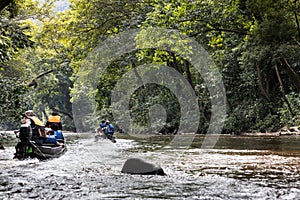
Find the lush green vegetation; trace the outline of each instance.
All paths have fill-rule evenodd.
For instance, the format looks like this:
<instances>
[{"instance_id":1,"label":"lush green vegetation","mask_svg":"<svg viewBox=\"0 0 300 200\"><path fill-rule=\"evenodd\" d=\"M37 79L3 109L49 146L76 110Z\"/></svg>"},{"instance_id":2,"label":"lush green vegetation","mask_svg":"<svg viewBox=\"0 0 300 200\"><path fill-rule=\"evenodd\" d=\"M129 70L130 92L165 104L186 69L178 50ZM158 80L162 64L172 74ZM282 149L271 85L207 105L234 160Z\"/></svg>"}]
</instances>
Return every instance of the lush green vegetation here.
<instances>
[{"instance_id":1,"label":"lush green vegetation","mask_svg":"<svg viewBox=\"0 0 300 200\"><path fill-rule=\"evenodd\" d=\"M187 0L146 0L140 1L126 0L122 1L96 0L86 1L70 0L70 9L58 12L54 8L54 0L40 5L35 0L13 0L5 6L0 5L0 79L0 112L1 116L0 123L2 127L12 126L18 123L24 109L33 108L41 116L46 116L53 109L62 115L67 128L74 128L72 104L76 97L81 96L80 86L75 83L77 76L85 77L80 70L86 63L86 57L102 42L113 35L137 28L146 29L150 27L159 27L178 30L182 34L194 39L209 52L222 76L226 91L227 116L223 130L224 133L237 133L253 131L275 131L281 127L300 124L300 20L300 1L294 0L199 0L195 1ZM96 81L97 87L91 93L96 100L96 113L98 118L93 119L87 118L81 123L88 124L93 130L101 118L113 119L111 104L111 92L124 74L133 71L139 77L137 67L144 64L159 63L169 66L186 78L198 97L200 121L198 133L206 133L211 116L211 107L210 94L202 76L183 56L190 48L182 49L183 41L173 46L182 50L181 54L157 48L138 48L115 59ZM166 124L163 130L164 133L177 132L180 116L180 106L172 91L158 85L148 84L135 90L131 96L129 105L131 118L141 126L149 125L149 112L152 105L161 104L166 110ZM145 36L139 35L137 40ZM165 44L171 43L165 39ZM86 82L92 81L87 77Z\"/></svg>"}]
</instances>

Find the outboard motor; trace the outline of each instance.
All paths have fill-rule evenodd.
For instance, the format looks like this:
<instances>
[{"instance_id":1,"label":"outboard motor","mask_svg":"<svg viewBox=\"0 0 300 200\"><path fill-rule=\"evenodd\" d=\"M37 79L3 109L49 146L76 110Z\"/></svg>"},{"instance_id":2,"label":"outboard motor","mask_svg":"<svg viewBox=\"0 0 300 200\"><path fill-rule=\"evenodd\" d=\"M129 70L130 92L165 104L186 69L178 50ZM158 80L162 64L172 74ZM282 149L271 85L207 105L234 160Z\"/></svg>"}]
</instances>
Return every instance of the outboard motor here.
<instances>
[{"instance_id":1,"label":"outboard motor","mask_svg":"<svg viewBox=\"0 0 300 200\"><path fill-rule=\"evenodd\" d=\"M21 140L25 140L24 139L26 140L31 139L32 135L32 131L31 126L26 124L22 124L20 128L19 137Z\"/></svg>"},{"instance_id":2,"label":"outboard motor","mask_svg":"<svg viewBox=\"0 0 300 200\"><path fill-rule=\"evenodd\" d=\"M26 124L22 124L20 128L19 135L17 136L20 140L16 146L15 147L16 150L15 157L13 158L24 159L28 157L29 157L32 152L32 147L29 141L31 139L32 135L32 131L31 126Z\"/></svg>"}]
</instances>

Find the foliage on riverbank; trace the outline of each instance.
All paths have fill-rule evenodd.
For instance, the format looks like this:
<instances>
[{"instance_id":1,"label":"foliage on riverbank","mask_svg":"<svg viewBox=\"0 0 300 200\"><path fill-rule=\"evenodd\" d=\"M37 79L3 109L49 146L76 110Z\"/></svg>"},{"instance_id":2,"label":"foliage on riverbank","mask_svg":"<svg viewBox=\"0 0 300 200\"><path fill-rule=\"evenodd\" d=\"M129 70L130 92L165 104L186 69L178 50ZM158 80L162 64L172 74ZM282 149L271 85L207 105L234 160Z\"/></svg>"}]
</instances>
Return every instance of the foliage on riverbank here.
<instances>
[{"instance_id":1,"label":"foliage on riverbank","mask_svg":"<svg viewBox=\"0 0 300 200\"><path fill-rule=\"evenodd\" d=\"M31 0L19 0L0 11L0 19L3 26L0 27L1 50L0 55L0 79L0 88L4 87L11 96L7 102L7 95L0 95L0 111L1 117L0 124L7 127L8 122L18 122L25 107L34 109L40 117L48 115L53 109L61 114L66 128L71 129L75 128L72 110L71 95L80 94L80 87L74 86L76 77L86 75L79 73L87 55L103 41L111 36L135 28L147 28L155 26L178 30L181 34L194 39L209 52L222 76L226 91L227 116L222 133L261 132L276 131L285 126L300 125L300 69L299 65L300 49L300 2L285 0L267 0L263 1L231 0L212 1L208 0L194 1L181 0L175 1L163 1L159 0L139 1L126 0L117 2L94 0L88 2L77 0L70 0L71 5L69 9L58 12L52 9L52 0L41 5ZM211 119L211 97L203 78L187 59L173 52L162 49L147 49L142 48L124 55L113 61L102 75L95 80L85 80L96 82L98 88L90 93L96 96L96 112L98 119L83 118L83 124L88 124L88 129L94 129L101 118L113 119L111 104L111 92L125 73L132 71L139 77L136 68L141 65L155 63L167 65L185 77L197 95L199 105L200 121L198 133L206 133ZM166 112L166 123L161 132L174 133L178 128L181 115L178 100L171 91L158 85L148 84L139 88L131 95L129 104L130 114L134 122L140 126L149 126L150 117L149 113L153 105L161 104ZM22 82L14 82L15 86L8 80L18 76ZM173 45L179 48L184 42ZM37 76L44 72L49 72L42 76ZM23 94L29 88L29 93ZM166 39L165 44L171 43Z\"/></svg>"}]
</instances>

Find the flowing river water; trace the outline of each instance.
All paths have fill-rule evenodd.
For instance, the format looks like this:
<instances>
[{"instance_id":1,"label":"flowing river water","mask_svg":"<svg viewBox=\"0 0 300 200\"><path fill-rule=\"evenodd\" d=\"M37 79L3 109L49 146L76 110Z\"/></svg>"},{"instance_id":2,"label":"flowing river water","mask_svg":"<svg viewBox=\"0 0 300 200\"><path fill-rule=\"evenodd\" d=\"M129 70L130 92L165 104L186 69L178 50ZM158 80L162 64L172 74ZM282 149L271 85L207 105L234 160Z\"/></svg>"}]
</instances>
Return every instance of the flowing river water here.
<instances>
[{"instance_id":1,"label":"flowing river water","mask_svg":"<svg viewBox=\"0 0 300 200\"><path fill-rule=\"evenodd\" d=\"M0 199L214 199L300 199L300 136L269 136L259 137L221 136L213 149L201 149L199 145L204 137L199 135L192 146L187 149L161 149L166 142L163 136L155 136L153 140L146 139L140 140L118 139L116 144L106 140L95 142L92 135L69 140L67 152L59 158L43 161L32 159L21 161L13 160L14 147L8 145L5 150L0 150ZM139 157L149 162L159 164L168 176L134 175L124 174L120 172L125 161L131 157Z\"/></svg>"}]
</instances>

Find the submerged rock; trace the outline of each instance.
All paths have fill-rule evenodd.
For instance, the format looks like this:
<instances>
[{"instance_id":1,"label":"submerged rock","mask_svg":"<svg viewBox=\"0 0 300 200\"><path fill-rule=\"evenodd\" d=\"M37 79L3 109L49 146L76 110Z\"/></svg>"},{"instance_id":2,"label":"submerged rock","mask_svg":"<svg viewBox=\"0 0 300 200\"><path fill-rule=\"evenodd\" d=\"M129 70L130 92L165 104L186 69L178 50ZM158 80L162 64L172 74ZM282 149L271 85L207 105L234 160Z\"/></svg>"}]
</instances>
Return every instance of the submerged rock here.
<instances>
[{"instance_id":1,"label":"submerged rock","mask_svg":"<svg viewBox=\"0 0 300 200\"><path fill-rule=\"evenodd\" d=\"M300 125L299 127L297 126L292 126L290 127L284 127L280 129L279 134L280 135L300 135Z\"/></svg>"},{"instance_id":2,"label":"submerged rock","mask_svg":"<svg viewBox=\"0 0 300 200\"><path fill-rule=\"evenodd\" d=\"M166 175L163 170L160 166L149 163L141 159L137 158L130 158L126 160L121 171L123 173L135 174L146 175Z\"/></svg>"},{"instance_id":3,"label":"submerged rock","mask_svg":"<svg viewBox=\"0 0 300 200\"><path fill-rule=\"evenodd\" d=\"M5 149L2 142L0 142L0 149L4 150Z\"/></svg>"}]
</instances>

